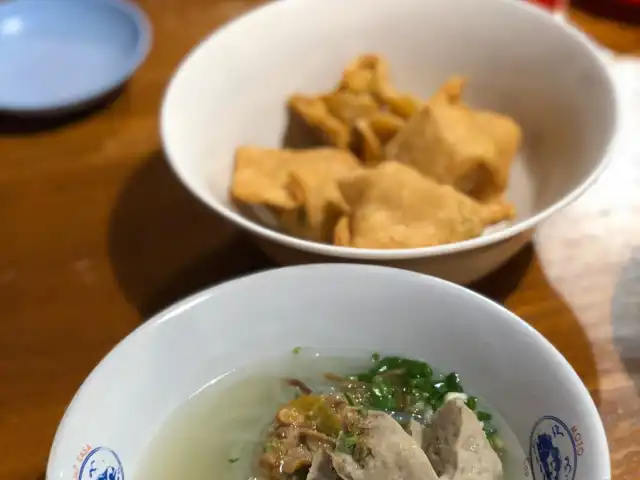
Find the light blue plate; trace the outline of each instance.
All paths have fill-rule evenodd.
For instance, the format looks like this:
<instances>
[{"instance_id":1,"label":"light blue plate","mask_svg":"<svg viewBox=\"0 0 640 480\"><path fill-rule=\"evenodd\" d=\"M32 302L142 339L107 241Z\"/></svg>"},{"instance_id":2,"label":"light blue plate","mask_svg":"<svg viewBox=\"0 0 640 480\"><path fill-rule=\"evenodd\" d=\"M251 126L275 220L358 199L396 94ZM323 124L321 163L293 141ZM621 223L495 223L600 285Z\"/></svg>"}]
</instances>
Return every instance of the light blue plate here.
<instances>
[{"instance_id":1,"label":"light blue plate","mask_svg":"<svg viewBox=\"0 0 640 480\"><path fill-rule=\"evenodd\" d=\"M102 97L121 86L138 68L148 53L151 42L151 29L145 14L131 3L119 0L15 0L0 4L0 111L29 113L66 111L78 108Z\"/></svg>"}]
</instances>

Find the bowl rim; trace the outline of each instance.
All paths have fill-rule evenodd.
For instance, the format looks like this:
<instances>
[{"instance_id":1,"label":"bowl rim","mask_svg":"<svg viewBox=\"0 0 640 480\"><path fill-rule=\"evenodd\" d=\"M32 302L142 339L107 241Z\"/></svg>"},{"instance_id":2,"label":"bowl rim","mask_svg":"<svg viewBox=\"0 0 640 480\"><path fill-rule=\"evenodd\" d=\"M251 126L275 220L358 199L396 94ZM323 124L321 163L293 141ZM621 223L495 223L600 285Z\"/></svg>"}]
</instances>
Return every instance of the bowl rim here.
<instances>
[{"instance_id":1,"label":"bowl rim","mask_svg":"<svg viewBox=\"0 0 640 480\"><path fill-rule=\"evenodd\" d=\"M611 117L601 159L595 167L575 188L551 205L528 218L508 226L501 230L464 241L441 245L415 248L381 249L348 247L322 243L293 236L271 228L249 218L214 199L208 199L192 184L186 172L180 168L180 164L168 141L169 109L171 95L178 87L182 74L192 59L208 46L237 25L246 21L256 22L280 9L289 8L293 2L281 1L272 1L244 13L210 33L185 56L176 69L164 93L160 114L160 126L161 140L169 166L185 187L204 204L241 228L259 237L284 246L313 254L342 259L383 261L404 260L442 256L478 249L502 242L530 229L574 202L588 190L609 166L619 130L620 98L609 68L609 58L601 47L597 45L584 33L541 7L525 1L515 2L511 0L492 0L497 3L507 4L507 8L519 9L528 14L555 25L582 46L586 55L590 56L605 84L604 94L608 99ZM306 3L321 2L326 0L307 0Z\"/></svg>"},{"instance_id":2,"label":"bowl rim","mask_svg":"<svg viewBox=\"0 0 640 480\"><path fill-rule=\"evenodd\" d=\"M587 388L567 358L541 333L523 319L500 304L468 288L444 279L399 268L369 264L323 263L283 267L267 269L239 276L224 282L212 285L179 300L142 322L114 345L84 379L68 405L58 425L50 448L46 470L46 478L53 478L53 469L62 437L65 433L70 419L89 386L99 380L102 371L118 352L126 345L167 321L181 321L180 316L195 306L229 292L238 293L237 288L247 283L268 279L272 283L283 276L303 273L307 276L333 270L332 275L342 279L341 271L359 271L368 275L401 276L407 281L418 282L426 289L435 285L448 290L465 299L469 304L480 303L492 310L497 321L503 321L526 333L527 337L536 343L544 354L555 358L560 367L571 377L581 393L575 398L580 401L588 411L584 416L598 430L598 436L605 445L609 445L604 426L596 405ZM607 450L604 466L610 479L611 465L609 450Z\"/></svg>"},{"instance_id":3,"label":"bowl rim","mask_svg":"<svg viewBox=\"0 0 640 480\"><path fill-rule=\"evenodd\" d=\"M107 6L118 10L128 17L135 25L138 38L135 46L132 50L128 60L117 71L109 82L95 85L88 89L62 100L56 99L37 103L7 102L0 102L0 112L13 113L35 114L41 112L67 111L86 104L94 100L99 99L116 90L132 77L145 61L151 49L153 41L153 30L150 20L140 5L128 0L93 0L89 2L79 2L75 0L58 0L58 2L76 5L81 9L93 10L97 6ZM0 15L3 9L22 8L34 8L38 6L40 0L11 0L5 3L0 4Z\"/></svg>"}]
</instances>

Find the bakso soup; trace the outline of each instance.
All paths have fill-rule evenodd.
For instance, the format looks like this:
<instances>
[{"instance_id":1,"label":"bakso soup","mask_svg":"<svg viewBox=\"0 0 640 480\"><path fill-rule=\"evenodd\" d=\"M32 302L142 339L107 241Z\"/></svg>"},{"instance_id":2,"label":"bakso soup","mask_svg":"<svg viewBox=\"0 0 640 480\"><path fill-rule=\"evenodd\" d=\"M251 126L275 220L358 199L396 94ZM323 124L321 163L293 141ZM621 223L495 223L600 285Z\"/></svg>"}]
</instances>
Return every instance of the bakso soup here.
<instances>
[{"instance_id":1,"label":"bakso soup","mask_svg":"<svg viewBox=\"0 0 640 480\"><path fill-rule=\"evenodd\" d=\"M516 473L526 459L517 441L502 419L487 412L487 408L478 398L465 394L457 373L439 374L423 361L391 356L382 358L375 354L368 360L307 355L297 350L271 369L262 365L234 372L190 399L182 410L172 416L151 445L146 458L136 476L136 480L203 480L207 479L270 480L503 480L522 478Z\"/></svg>"},{"instance_id":2,"label":"bakso soup","mask_svg":"<svg viewBox=\"0 0 640 480\"><path fill-rule=\"evenodd\" d=\"M387 357L377 361L368 371L344 377L329 373L324 376L336 386L331 393L317 393L300 381L293 379L288 382L299 390L299 396L278 409L266 438L255 478L269 480L290 480L300 478L315 480L463 479L497 480L503 477L502 465L498 453L501 442L490 422L490 415L481 411L474 412L477 402L475 398L464 395L457 374L435 379L431 367L423 362L395 357Z\"/></svg>"}]
</instances>

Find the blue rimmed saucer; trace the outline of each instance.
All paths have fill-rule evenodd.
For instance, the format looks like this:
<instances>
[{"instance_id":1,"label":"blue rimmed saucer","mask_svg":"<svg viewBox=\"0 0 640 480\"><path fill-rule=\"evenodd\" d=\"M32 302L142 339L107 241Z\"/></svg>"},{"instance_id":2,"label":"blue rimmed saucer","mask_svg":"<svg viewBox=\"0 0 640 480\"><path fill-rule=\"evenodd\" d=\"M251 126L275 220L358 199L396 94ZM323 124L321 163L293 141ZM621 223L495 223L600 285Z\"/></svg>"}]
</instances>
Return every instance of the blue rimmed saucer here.
<instances>
[{"instance_id":1,"label":"blue rimmed saucer","mask_svg":"<svg viewBox=\"0 0 640 480\"><path fill-rule=\"evenodd\" d=\"M24 114L60 113L82 108L118 89L130 78L147 56L151 43L151 27L145 14L134 4L121 0L13 0L0 5L0 112Z\"/></svg>"}]
</instances>

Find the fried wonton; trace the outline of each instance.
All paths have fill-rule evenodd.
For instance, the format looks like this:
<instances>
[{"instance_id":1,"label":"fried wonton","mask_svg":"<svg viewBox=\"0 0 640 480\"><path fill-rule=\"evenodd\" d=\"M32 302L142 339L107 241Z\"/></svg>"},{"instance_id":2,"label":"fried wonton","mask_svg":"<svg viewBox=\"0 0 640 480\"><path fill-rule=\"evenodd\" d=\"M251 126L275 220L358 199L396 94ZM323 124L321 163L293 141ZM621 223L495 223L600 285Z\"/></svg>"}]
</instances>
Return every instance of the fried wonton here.
<instances>
[{"instance_id":1,"label":"fried wonton","mask_svg":"<svg viewBox=\"0 0 640 480\"><path fill-rule=\"evenodd\" d=\"M337 181L361 168L357 159L345 151L333 150L330 158L328 151L324 162L321 156L314 157L313 161L304 161L296 163L292 170L287 187L292 195L301 206L296 216L290 215L280 218L284 228L291 232L316 241L331 242L335 225L339 217L347 208L337 186Z\"/></svg>"},{"instance_id":2,"label":"fried wonton","mask_svg":"<svg viewBox=\"0 0 640 480\"><path fill-rule=\"evenodd\" d=\"M362 248L414 248L438 245L461 241L481 235L485 226L499 221L494 206L485 206L447 185L442 185L430 178L423 176L413 168L398 162L385 161L374 169L367 169L338 181L338 185L349 210L337 223L334 234L334 244Z\"/></svg>"},{"instance_id":3,"label":"fried wonton","mask_svg":"<svg viewBox=\"0 0 640 480\"><path fill-rule=\"evenodd\" d=\"M451 104L457 104L461 103L462 94L466 86L467 80L466 78L458 75L454 75L447 80L429 100L429 103L443 102Z\"/></svg>"},{"instance_id":4,"label":"fried wonton","mask_svg":"<svg viewBox=\"0 0 640 480\"><path fill-rule=\"evenodd\" d=\"M319 135L326 144L345 149L351 148L357 151L365 136L368 147L370 144L381 145L373 148L378 150L391 138L375 136L381 131L387 131L387 127L379 127L381 117L383 122L391 118L395 124L402 124L420 109L421 102L413 96L397 92L389 80L388 69L383 59L374 55L363 55L347 66L341 79L333 91L316 96L304 95L293 95L289 101L289 108ZM398 130L398 125L394 125L394 132ZM375 125L368 127L369 122ZM375 157L381 157L378 152Z\"/></svg>"},{"instance_id":5,"label":"fried wonton","mask_svg":"<svg viewBox=\"0 0 640 480\"><path fill-rule=\"evenodd\" d=\"M299 116L301 120L305 123L328 145L347 150L351 144L351 127L331 114L327 105L321 97L314 97L302 95L294 95L289 100L289 107L293 114Z\"/></svg>"},{"instance_id":6,"label":"fried wonton","mask_svg":"<svg viewBox=\"0 0 640 480\"><path fill-rule=\"evenodd\" d=\"M344 124L351 127L360 119L369 117L378 113L380 108L377 102L369 93L365 92L338 91L321 97L330 113Z\"/></svg>"},{"instance_id":7,"label":"fried wonton","mask_svg":"<svg viewBox=\"0 0 640 480\"><path fill-rule=\"evenodd\" d=\"M324 148L305 150L276 150L251 147L241 147L236 152L236 165L232 185L232 194L235 199L246 204L267 206L272 208L282 227L291 234L319 241L331 241L334 227L340 213L344 211L345 206L337 186L337 180L361 168L358 159L348 152L340 149Z\"/></svg>"},{"instance_id":8,"label":"fried wonton","mask_svg":"<svg viewBox=\"0 0 640 480\"><path fill-rule=\"evenodd\" d=\"M235 200L252 205L263 205L280 209L292 209L298 207L298 202L285 187L289 179L292 166L297 159L291 151L245 146L237 149L235 156L235 165L231 188L231 195Z\"/></svg>"},{"instance_id":9,"label":"fried wonton","mask_svg":"<svg viewBox=\"0 0 640 480\"><path fill-rule=\"evenodd\" d=\"M355 125L355 149L359 157L363 160L365 164L372 165L378 163L384 159L384 145L398 134L404 125L403 119L391 113L385 112L380 112L370 117L358 120Z\"/></svg>"},{"instance_id":10,"label":"fried wonton","mask_svg":"<svg viewBox=\"0 0 640 480\"><path fill-rule=\"evenodd\" d=\"M425 175L433 178L440 183L450 185L474 198L484 202L498 201L506 189L510 167L521 141L521 130L517 123L509 117L492 112L472 109L460 102L464 80L459 77L452 77L417 114L412 117L398 134L385 147L385 157L411 165Z\"/></svg>"},{"instance_id":11,"label":"fried wonton","mask_svg":"<svg viewBox=\"0 0 640 480\"><path fill-rule=\"evenodd\" d=\"M412 95L398 92L390 81L388 65L379 55L365 54L355 59L345 70L337 90L347 90L355 92L366 92L372 95L385 109L402 118L407 119L414 115L421 107L422 102Z\"/></svg>"}]
</instances>

